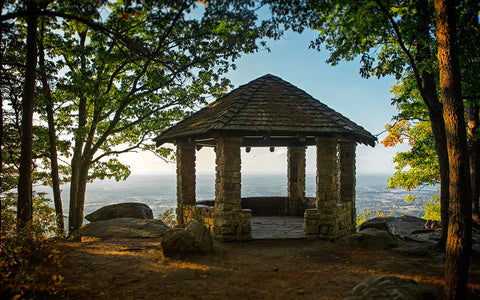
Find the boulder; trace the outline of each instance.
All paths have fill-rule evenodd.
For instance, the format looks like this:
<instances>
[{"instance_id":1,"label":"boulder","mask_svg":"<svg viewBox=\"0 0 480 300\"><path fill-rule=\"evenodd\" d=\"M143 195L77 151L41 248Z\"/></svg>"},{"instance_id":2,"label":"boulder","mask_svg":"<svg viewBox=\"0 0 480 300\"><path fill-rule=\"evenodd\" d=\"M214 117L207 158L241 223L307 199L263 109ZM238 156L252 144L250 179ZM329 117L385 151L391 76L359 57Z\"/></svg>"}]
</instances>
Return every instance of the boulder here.
<instances>
[{"instance_id":1,"label":"boulder","mask_svg":"<svg viewBox=\"0 0 480 300\"><path fill-rule=\"evenodd\" d=\"M161 238L169 228L160 220L148 219L126 218L115 218L117 219L103 220L94 222L87 224L80 229L79 234L82 237L113 238Z\"/></svg>"},{"instance_id":2,"label":"boulder","mask_svg":"<svg viewBox=\"0 0 480 300\"><path fill-rule=\"evenodd\" d=\"M393 276L377 276L368 279L354 287L350 292L348 296L343 299L346 300L388 300L392 299L403 300L426 300L435 299L434 295L427 288L420 286L413 280L404 279Z\"/></svg>"},{"instance_id":3,"label":"boulder","mask_svg":"<svg viewBox=\"0 0 480 300\"><path fill-rule=\"evenodd\" d=\"M120 203L118 204L109 205L101 208L86 216L85 217L88 221L93 222L102 220L106 220L118 218L128 218L149 219L153 219L153 213L150 207L145 204L141 203Z\"/></svg>"},{"instance_id":4,"label":"boulder","mask_svg":"<svg viewBox=\"0 0 480 300\"><path fill-rule=\"evenodd\" d=\"M205 254L213 250L213 240L210 231L203 224L196 221L192 221L179 227L173 228L167 231L163 237L161 245L162 245L164 255L169 257L182 255L183 254Z\"/></svg>"},{"instance_id":5,"label":"boulder","mask_svg":"<svg viewBox=\"0 0 480 300\"><path fill-rule=\"evenodd\" d=\"M409 216L405 216L397 217L375 218L368 220L360 225L358 228L359 231L369 228L373 228L381 230L387 231L391 234L399 237L403 239L408 235L413 232L417 230L423 229L426 222L426 220L417 217Z\"/></svg>"},{"instance_id":6,"label":"boulder","mask_svg":"<svg viewBox=\"0 0 480 300\"><path fill-rule=\"evenodd\" d=\"M398 239L390 234L386 231L374 228L368 228L366 229L354 234L348 235L340 239L340 241L350 246L363 248L374 249L387 249L395 247L399 245Z\"/></svg>"}]
</instances>

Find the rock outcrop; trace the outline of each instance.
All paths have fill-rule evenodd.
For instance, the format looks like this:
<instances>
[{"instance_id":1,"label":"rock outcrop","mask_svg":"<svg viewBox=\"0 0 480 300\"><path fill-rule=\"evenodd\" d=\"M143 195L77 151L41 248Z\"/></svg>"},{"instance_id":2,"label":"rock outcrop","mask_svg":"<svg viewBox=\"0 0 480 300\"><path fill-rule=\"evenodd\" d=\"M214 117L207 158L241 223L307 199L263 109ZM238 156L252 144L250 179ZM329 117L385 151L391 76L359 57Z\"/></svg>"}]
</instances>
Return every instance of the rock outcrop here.
<instances>
[{"instance_id":1,"label":"rock outcrop","mask_svg":"<svg viewBox=\"0 0 480 300\"><path fill-rule=\"evenodd\" d=\"M360 225L358 228L359 231L369 228L374 228L382 230L387 231L391 234L399 237L403 239L410 234L418 230L424 229L424 225L426 224L426 220L411 216L405 216L397 217L375 218L368 220Z\"/></svg>"},{"instance_id":2,"label":"rock outcrop","mask_svg":"<svg viewBox=\"0 0 480 300\"><path fill-rule=\"evenodd\" d=\"M149 219L127 218L116 218L114 219L97 221L87 224L80 229L79 234L82 237L111 238L159 238L163 237L168 228L164 223L159 220Z\"/></svg>"},{"instance_id":3,"label":"rock outcrop","mask_svg":"<svg viewBox=\"0 0 480 300\"><path fill-rule=\"evenodd\" d=\"M161 245L162 245L164 255L169 257L182 255L183 254L205 254L213 250L213 240L210 231L202 224L196 221L192 221L188 223L178 227L173 228L167 231L163 237Z\"/></svg>"},{"instance_id":4,"label":"rock outcrop","mask_svg":"<svg viewBox=\"0 0 480 300\"><path fill-rule=\"evenodd\" d=\"M133 203L122 203L105 206L86 216L85 217L88 221L93 222L103 220L108 220L118 218L126 218L149 219L153 219L153 213L151 209L148 205L141 203Z\"/></svg>"},{"instance_id":5,"label":"rock outcrop","mask_svg":"<svg viewBox=\"0 0 480 300\"><path fill-rule=\"evenodd\" d=\"M340 239L340 241L350 246L354 247L374 249L387 249L392 248L398 246L399 243L397 238L386 231L375 228L367 228L357 233L348 235Z\"/></svg>"},{"instance_id":6,"label":"rock outcrop","mask_svg":"<svg viewBox=\"0 0 480 300\"><path fill-rule=\"evenodd\" d=\"M434 300L435 298L431 291L424 287L420 286L413 280L404 279L393 276L377 276L368 279L354 287L349 294L344 300L367 300L365 299L386 300L394 299L401 300Z\"/></svg>"}]
</instances>

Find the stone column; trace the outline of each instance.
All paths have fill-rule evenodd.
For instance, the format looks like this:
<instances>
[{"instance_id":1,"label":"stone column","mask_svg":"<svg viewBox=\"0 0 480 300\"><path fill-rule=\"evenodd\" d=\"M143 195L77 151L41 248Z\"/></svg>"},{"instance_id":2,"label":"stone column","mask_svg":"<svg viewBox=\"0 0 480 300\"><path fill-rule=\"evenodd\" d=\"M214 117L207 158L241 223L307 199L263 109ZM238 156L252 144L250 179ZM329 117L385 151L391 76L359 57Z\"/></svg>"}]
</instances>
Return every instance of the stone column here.
<instances>
[{"instance_id":1,"label":"stone column","mask_svg":"<svg viewBox=\"0 0 480 300\"><path fill-rule=\"evenodd\" d=\"M343 142L339 144L340 160L340 200L342 204L348 206L346 212L345 210L346 216L340 216L346 220L341 220L344 225L345 230L348 232L354 232L356 227L355 193L356 182L355 160L356 142Z\"/></svg>"},{"instance_id":2,"label":"stone column","mask_svg":"<svg viewBox=\"0 0 480 300\"><path fill-rule=\"evenodd\" d=\"M326 239L333 238L338 235L338 227L336 223L338 192L337 175L338 177L337 158L337 139L328 137L316 137L317 159L316 195L316 209L306 209L304 217L304 229L308 239L314 239L319 238Z\"/></svg>"},{"instance_id":3,"label":"stone column","mask_svg":"<svg viewBox=\"0 0 480 300\"><path fill-rule=\"evenodd\" d=\"M177 223L180 224L187 222L184 215L184 205L195 205L196 200L195 189L196 191L195 156L195 143L188 140L182 140L177 142L176 160L177 162L177 209L176 211L177 215Z\"/></svg>"},{"instance_id":4,"label":"stone column","mask_svg":"<svg viewBox=\"0 0 480 300\"><path fill-rule=\"evenodd\" d=\"M215 208L222 211L237 211L241 210L241 158L240 149L242 138L238 137L217 137L216 152L216 174L215 197Z\"/></svg>"},{"instance_id":5,"label":"stone column","mask_svg":"<svg viewBox=\"0 0 480 300\"><path fill-rule=\"evenodd\" d=\"M242 210L241 205L241 154L240 149L242 138L238 137L219 137L216 141L216 162L215 211L213 223L213 235L217 240L224 241L242 241L251 239L251 210Z\"/></svg>"},{"instance_id":6,"label":"stone column","mask_svg":"<svg viewBox=\"0 0 480 300\"><path fill-rule=\"evenodd\" d=\"M355 200L355 187L356 183L355 178L355 155L356 146L354 142L341 142L339 147L340 157L340 200L343 202L349 202Z\"/></svg>"},{"instance_id":7,"label":"stone column","mask_svg":"<svg viewBox=\"0 0 480 300\"><path fill-rule=\"evenodd\" d=\"M337 138L324 138L316 137L317 157L317 167L316 190L316 203L318 209L330 212L331 208L336 206L338 199L338 190L337 177L338 173L337 160Z\"/></svg>"},{"instance_id":8,"label":"stone column","mask_svg":"<svg viewBox=\"0 0 480 300\"><path fill-rule=\"evenodd\" d=\"M289 146L287 150L288 172L288 191L287 214L290 215L297 215L305 210L305 172L306 158L305 154L306 146Z\"/></svg>"}]
</instances>

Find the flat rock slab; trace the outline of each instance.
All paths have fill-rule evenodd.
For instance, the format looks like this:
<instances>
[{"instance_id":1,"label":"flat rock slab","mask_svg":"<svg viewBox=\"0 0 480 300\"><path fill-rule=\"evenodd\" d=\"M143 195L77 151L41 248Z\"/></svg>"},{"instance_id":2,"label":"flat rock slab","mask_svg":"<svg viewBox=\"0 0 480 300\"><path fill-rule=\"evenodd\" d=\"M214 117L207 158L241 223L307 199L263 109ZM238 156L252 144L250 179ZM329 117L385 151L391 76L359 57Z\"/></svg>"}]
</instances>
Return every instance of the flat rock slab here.
<instances>
[{"instance_id":1,"label":"flat rock slab","mask_svg":"<svg viewBox=\"0 0 480 300\"><path fill-rule=\"evenodd\" d=\"M359 231L369 228L373 228L381 230L387 231L391 234L399 237L403 239L404 238L411 233L417 230L423 229L426 222L426 220L417 217L409 216L403 216L399 217L395 217L377 218L370 219L363 223L358 227Z\"/></svg>"},{"instance_id":2,"label":"flat rock slab","mask_svg":"<svg viewBox=\"0 0 480 300\"><path fill-rule=\"evenodd\" d=\"M392 248L398 246L398 238L394 236L383 230L375 228L368 228L357 233L345 236L340 239L340 242L347 244L349 246L371 249L387 249Z\"/></svg>"},{"instance_id":3,"label":"flat rock slab","mask_svg":"<svg viewBox=\"0 0 480 300\"><path fill-rule=\"evenodd\" d=\"M377 276L368 279L353 288L348 296L343 299L346 300L363 300L367 299L378 300L389 300L393 299L402 300L434 300L435 298L431 291L424 287L420 286L413 280L404 279L393 276Z\"/></svg>"},{"instance_id":4,"label":"flat rock slab","mask_svg":"<svg viewBox=\"0 0 480 300\"><path fill-rule=\"evenodd\" d=\"M112 238L161 238L169 228L159 220L149 219L125 218L117 218L114 219L98 221L87 224L80 229L80 236L83 237Z\"/></svg>"},{"instance_id":5,"label":"flat rock slab","mask_svg":"<svg viewBox=\"0 0 480 300\"><path fill-rule=\"evenodd\" d=\"M305 238L305 233L303 229L303 217L289 216L251 216L251 222L252 232L251 230L252 239L278 239L301 238Z\"/></svg>"},{"instance_id":6,"label":"flat rock slab","mask_svg":"<svg viewBox=\"0 0 480 300\"><path fill-rule=\"evenodd\" d=\"M121 203L105 206L97 210L92 213L84 217L91 222L120 218L128 218L149 219L153 219L153 212L151 208L147 205L143 203L126 202L128 203Z\"/></svg>"}]
</instances>

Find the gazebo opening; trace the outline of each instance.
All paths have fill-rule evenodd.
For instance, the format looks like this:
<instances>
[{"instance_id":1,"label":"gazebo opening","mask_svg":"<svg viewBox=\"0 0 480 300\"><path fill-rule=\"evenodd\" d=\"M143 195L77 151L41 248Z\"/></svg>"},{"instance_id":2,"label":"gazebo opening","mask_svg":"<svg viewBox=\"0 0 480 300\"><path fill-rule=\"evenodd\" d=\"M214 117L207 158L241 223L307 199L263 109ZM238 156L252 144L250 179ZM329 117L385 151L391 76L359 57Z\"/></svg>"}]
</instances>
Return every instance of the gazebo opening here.
<instances>
[{"instance_id":1,"label":"gazebo opening","mask_svg":"<svg viewBox=\"0 0 480 300\"><path fill-rule=\"evenodd\" d=\"M266 75L234 90L183 121L168 129L156 138L157 145L172 141L177 147L177 219L180 224L195 219L205 224L216 239L223 241L243 241L252 239L252 217L264 213L303 217L303 230L308 239L332 239L355 231L355 150L357 142L374 146L377 139L362 128L296 87L272 75ZM241 190L242 149L248 151L255 147L287 147L287 196L258 199L242 199ZM213 147L215 151L215 201L197 203L195 194L196 176L195 167L196 151L204 147ZM306 150L307 146L315 146L316 171L315 184L316 191L314 202L307 198L305 192L306 170Z\"/></svg>"}]
</instances>

